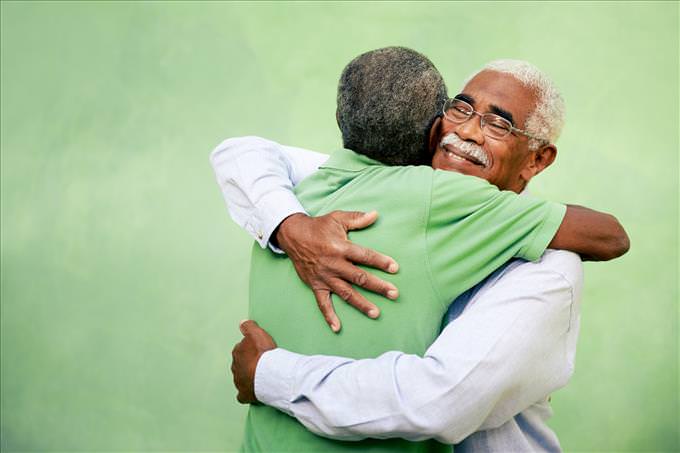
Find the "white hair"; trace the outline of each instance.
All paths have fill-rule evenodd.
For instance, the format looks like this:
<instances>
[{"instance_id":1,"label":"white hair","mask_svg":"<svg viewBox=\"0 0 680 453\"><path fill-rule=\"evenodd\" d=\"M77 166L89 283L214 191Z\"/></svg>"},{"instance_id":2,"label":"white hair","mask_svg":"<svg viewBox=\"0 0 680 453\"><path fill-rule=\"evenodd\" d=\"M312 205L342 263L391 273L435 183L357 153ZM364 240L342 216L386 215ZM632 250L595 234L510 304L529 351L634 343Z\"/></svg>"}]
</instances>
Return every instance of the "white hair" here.
<instances>
[{"instance_id":1,"label":"white hair","mask_svg":"<svg viewBox=\"0 0 680 453\"><path fill-rule=\"evenodd\" d=\"M485 70L494 71L511 75L525 86L535 91L537 96L536 106L526 120L525 130L533 136L555 143L559 136L564 123L565 107L563 98L550 78L535 66L528 62L520 60L500 59L489 62L481 71L476 73L467 80L465 84L477 74ZM540 140L529 139L529 149L535 150L539 148L541 144Z\"/></svg>"}]
</instances>

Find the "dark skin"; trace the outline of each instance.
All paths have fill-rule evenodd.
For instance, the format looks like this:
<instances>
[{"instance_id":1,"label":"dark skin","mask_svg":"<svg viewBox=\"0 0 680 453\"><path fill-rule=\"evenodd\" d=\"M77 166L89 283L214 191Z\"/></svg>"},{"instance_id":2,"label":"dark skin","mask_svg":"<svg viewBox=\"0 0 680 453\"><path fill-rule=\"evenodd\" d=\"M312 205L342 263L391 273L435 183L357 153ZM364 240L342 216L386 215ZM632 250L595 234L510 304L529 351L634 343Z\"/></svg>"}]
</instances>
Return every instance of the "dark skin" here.
<instances>
[{"instance_id":1,"label":"dark skin","mask_svg":"<svg viewBox=\"0 0 680 453\"><path fill-rule=\"evenodd\" d=\"M312 289L318 306L331 329L336 333L342 326L332 306L331 293L335 294L371 318L377 318L380 314L378 307L356 291L353 285L359 286L393 300L398 297L398 290L393 284L386 282L356 266L360 264L392 273L398 272L398 265L394 259L367 248L354 244L348 240L347 233L352 230L365 228L374 223L378 216L377 212L366 213L335 211L323 216L311 217L301 214L294 214L285 219L274 233L279 247L286 252L291 259L300 278Z\"/></svg>"},{"instance_id":2,"label":"dark skin","mask_svg":"<svg viewBox=\"0 0 680 453\"><path fill-rule=\"evenodd\" d=\"M503 190L509 190L520 193L531 179L553 163L558 152L554 144L546 143L535 150L530 150L528 137L519 133L513 133L503 139L488 138L482 133L480 119L476 116L466 122L457 124L447 120L437 121L431 130L430 139L430 148L435 150L432 163L433 168L453 171L485 179ZM629 241L627 234L615 217L580 206L568 205L566 214L549 248L567 250L577 253L585 260L604 261L619 257L628 251ZM527 120L536 107L536 94L512 76L492 71L482 71L469 81L458 96L463 98L481 113L507 113L516 127L524 128ZM463 141L481 147L492 164L485 166L464 158L454 145L441 145L441 138L453 133Z\"/></svg>"},{"instance_id":3,"label":"dark skin","mask_svg":"<svg viewBox=\"0 0 680 453\"><path fill-rule=\"evenodd\" d=\"M390 298L396 298L395 287L360 269L357 265L364 265L396 273L396 262L389 257L351 243L347 236L348 230L365 228L375 221L377 214L347 213L337 211L320 217L310 217L303 214L294 214L283 221L275 233L279 246L289 254L299 276L314 292L318 306L330 327L336 332L340 330L340 323L333 309L330 294L334 293L373 319L379 315L379 309L357 292L353 284ZM458 124L437 118L430 132L430 148L433 152L432 166L438 169L454 171L483 178L503 190L522 191L530 179L554 162L558 149L552 144L544 144L536 150L530 150L527 136L514 133L502 140L489 139L482 134L480 120L476 117L464 123ZM623 255L629 248L628 236L615 217L580 206L568 205L566 214L549 248L574 251L587 260L606 261ZM484 71L471 79L463 90L477 112L493 114L498 106L511 113L514 125L521 128L536 104L536 95L510 76L494 72ZM254 380L257 364L263 353L277 347L273 338L253 321L245 321L240 324L244 339L234 347L232 369L240 403L255 403ZM453 145L441 145L441 138L452 133L462 140L480 146L488 156L490 165L485 166L467 158Z\"/></svg>"},{"instance_id":4,"label":"dark skin","mask_svg":"<svg viewBox=\"0 0 680 453\"><path fill-rule=\"evenodd\" d=\"M236 344L232 352L232 363L231 368L234 384L238 391L237 399L240 403L245 404L257 402L254 389L254 378L257 364L263 353L276 348L276 344L272 337L258 325L255 321L249 320L245 320L240 323L239 328L244 337L242 341Z\"/></svg>"}]
</instances>

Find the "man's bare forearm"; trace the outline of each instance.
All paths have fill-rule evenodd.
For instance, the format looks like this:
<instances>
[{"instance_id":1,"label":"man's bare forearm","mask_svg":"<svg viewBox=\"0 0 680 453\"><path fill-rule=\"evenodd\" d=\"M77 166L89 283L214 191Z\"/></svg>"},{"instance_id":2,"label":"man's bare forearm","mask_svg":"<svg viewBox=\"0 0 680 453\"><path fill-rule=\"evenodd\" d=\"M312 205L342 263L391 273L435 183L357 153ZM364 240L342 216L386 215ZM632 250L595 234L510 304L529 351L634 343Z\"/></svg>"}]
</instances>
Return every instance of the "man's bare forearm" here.
<instances>
[{"instance_id":1,"label":"man's bare forearm","mask_svg":"<svg viewBox=\"0 0 680 453\"><path fill-rule=\"evenodd\" d=\"M629 237L616 217L584 207L575 205L568 205L564 218L555 236L549 245L550 248L568 250L579 254L584 260L605 261L620 257L630 249Z\"/></svg>"}]
</instances>

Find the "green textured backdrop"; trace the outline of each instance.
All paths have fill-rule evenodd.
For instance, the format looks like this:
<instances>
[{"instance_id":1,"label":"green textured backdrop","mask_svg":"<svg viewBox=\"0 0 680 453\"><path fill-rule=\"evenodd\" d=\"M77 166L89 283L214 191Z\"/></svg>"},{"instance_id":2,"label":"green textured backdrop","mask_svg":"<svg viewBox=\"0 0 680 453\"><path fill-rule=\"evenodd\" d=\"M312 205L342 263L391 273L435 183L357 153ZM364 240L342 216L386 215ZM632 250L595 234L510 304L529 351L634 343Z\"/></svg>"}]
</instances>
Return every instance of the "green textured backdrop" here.
<instances>
[{"instance_id":1,"label":"green textured backdrop","mask_svg":"<svg viewBox=\"0 0 680 453\"><path fill-rule=\"evenodd\" d=\"M464 78L490 59L509 57L530 60L551 74L563 91L569 110L556 164L532 183L534 192L551 199L583 204L617 214L631 236L632 249L623 259L607 264L587 264L581 332L575 375L568 387L552 396L556 415L551 422L567 451L678 450L678 3L303 3L2 3L2 111L1 440L2 450L234 450L239 445L245 409L237 404L228 371L229 353L238 336L237 323L246 313L250 238L231 223L207 160L210 150L225 137L255 133L286 143L327 151L340 144L334 117L335 88L341 68L360 52L387 45L408 45L430 56L455 92Z\"/></svg>"}]
</instances>

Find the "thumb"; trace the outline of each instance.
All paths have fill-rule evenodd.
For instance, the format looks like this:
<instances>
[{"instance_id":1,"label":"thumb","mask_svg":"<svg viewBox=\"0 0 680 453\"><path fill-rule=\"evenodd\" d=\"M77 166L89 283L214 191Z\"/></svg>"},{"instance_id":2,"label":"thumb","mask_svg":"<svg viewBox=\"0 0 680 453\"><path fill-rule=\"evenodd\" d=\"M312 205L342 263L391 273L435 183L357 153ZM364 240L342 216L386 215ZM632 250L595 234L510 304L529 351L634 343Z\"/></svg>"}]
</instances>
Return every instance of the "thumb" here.
<instances>
[{"instance_id":1,"label":"thumb","mask_svg":"<svg viewBox=\"0 0 680 453\"><path fill-rule=\"evenodd\" d=\"M262 330L259 326L255 321L251 320L242 320L239 324L239 329L241 333L245 336L252 333L257 330Z\"/></svg>"},{"instance_id":2,"label":"thumb","mask_svg":"<svg viewBox=\"0 0 680 453\"><path fill-rule=\"evenodd\" d=\"M339 212L341 222L347 231L361 229L365 228L373 224L378 219L378 212L374 210L367 213L358 211L348 212Z\"/></svg>"},{"instance_id":3,"label":"thumb","mask_svg":"<svg viewBox=\"0 0 680 453\"><path fill-rule=\"evenodd\" d=\"M256 346L265 350L276 348L276 343L269 333L258 325L254 320L244 320L239 324L239 328L244 337L247 337L249 341L253 341Z\"/></svg>"}]
</instances>

